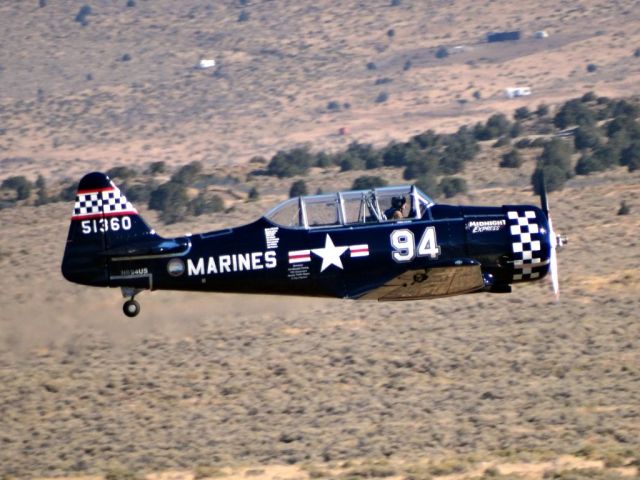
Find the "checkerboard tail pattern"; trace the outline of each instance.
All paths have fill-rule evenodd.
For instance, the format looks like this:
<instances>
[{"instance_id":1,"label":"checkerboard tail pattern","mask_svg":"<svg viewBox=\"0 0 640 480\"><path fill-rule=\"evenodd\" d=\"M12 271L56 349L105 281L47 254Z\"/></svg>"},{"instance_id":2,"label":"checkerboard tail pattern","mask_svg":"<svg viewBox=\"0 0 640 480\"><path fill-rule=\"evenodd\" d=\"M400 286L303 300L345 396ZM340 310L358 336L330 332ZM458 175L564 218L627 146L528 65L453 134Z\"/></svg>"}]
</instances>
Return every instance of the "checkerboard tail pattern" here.
<instances>
[{"instance_id":1,"label":"checkerboard tail pattern","mask_svg":"<svg viewBox=\"0 0 640 480\"><path fill-rule=\"evenodd\" d=\"M105 216L119 216L124 215L137 214L138 212L115 185L111 182L110 187L96 190L82 191L77 192L72 219L76 220L81 219L95 218Z\"/></svg>"},{"instance_id":2,"label":"checkerboard tail pattern","mask_svg":"<svg viewBox=\"0 0 640 480\"><path fill-rule=\"evenodd\" d=\"M514 262L514 266L513 281L529 280L539 278L546 273L548 266L544 261L542 248L543 234L536 219L536 212L532 210L526 210L524 211L507 211L507 218L511 236Z\"/></svg>"}]
</instances>

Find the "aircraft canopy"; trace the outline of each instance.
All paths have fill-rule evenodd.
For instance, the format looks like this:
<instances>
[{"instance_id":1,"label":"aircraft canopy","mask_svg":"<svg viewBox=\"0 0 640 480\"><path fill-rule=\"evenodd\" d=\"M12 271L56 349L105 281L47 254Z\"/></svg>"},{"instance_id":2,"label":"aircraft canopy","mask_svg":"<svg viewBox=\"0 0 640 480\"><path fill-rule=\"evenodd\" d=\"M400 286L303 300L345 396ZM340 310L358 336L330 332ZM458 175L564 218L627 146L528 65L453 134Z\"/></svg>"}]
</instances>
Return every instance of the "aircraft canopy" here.
<instances>
[{"instance_id":1,"label":"aircraft canopy","mask_svg":"<svg viewBox=\"0 0 640 480\"><path fill-rule=\"evenodd\" d=\"M290 228L313 228L375 223L419 219L429 215L429 207L435 203L425 194L414 186L398 186L394 187L384 187L367 190L349 191L291 198L279 204L265 215L268 220L277 225ZM391 220L385 213L392 208L392 199L399 197L405 198L406 202L404 219Z\"/></svg>"}]
</instances>

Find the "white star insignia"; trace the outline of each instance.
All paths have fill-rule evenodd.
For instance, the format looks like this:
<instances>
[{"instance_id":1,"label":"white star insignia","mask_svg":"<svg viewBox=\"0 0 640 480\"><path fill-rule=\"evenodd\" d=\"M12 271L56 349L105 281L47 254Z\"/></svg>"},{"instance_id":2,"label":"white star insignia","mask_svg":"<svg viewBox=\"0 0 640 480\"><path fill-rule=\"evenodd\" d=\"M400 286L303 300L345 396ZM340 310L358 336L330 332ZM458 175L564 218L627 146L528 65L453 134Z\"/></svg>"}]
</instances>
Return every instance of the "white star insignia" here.
<instances>
[{"instance_id":1,"label":"white star insignia","mask_svg":"<svg viewBox=\"0 0 640 480\"><path fill-rule=\"evenodd\" d=\"M333 265L343 270L343 267L340 256L350 247L336 247L328 234L326 236L324 248L312 249L311 251L316 255L322 258L321 273L330 266Z\"/></svg>"}]
</instances>

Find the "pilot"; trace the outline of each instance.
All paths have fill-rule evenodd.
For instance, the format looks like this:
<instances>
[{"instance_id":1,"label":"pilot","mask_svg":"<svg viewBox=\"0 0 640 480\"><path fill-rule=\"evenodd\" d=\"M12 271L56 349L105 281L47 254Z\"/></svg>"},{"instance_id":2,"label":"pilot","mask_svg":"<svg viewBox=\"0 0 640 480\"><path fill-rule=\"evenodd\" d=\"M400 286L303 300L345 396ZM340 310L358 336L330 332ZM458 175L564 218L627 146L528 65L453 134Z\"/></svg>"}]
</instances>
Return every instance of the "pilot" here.
<instances>
[{"instance_id":1,"label":"pilot","mask_svg":"<svg viewBox=\"0 0 640 480\"><path fill-rule=\"evenodd\" d=\"M402 196L397 197L393 197L391 203L392 207L385 211L385 215L387 219L393 219L393 220L405 218L404 212L404 208L406 204L406 199Z\"/></svg>"}]
</instances>

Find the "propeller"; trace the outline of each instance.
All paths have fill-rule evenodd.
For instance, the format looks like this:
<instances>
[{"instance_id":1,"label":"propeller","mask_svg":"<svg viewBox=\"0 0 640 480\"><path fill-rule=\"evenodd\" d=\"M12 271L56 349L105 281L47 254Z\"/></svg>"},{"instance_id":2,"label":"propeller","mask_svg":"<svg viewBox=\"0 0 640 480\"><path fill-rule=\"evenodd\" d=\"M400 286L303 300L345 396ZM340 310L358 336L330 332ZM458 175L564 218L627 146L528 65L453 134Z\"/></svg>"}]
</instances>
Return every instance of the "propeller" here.
<instances>
[{"instance_id":1,"label":"propeller","mask_svg":"<svg viewBox=\"0 0 640 480\"><path fill-rule=\"evenodd\" d=\"M550 265L549 270L553 292L557 303L560 297L559 278L557 260L557 250L563 247L566 242L566 239L560 235L556 234L553 228L552 221L549 211L548 201L543 170L540 173L540 191L541 207L548 219L550 247L551 247L550 256Z\"/></svg>"}]
</instances>

